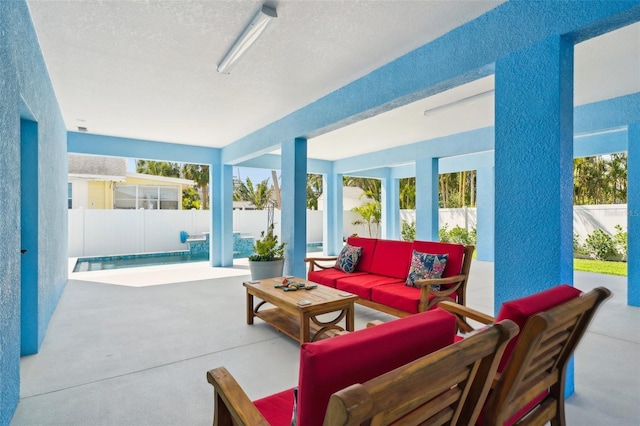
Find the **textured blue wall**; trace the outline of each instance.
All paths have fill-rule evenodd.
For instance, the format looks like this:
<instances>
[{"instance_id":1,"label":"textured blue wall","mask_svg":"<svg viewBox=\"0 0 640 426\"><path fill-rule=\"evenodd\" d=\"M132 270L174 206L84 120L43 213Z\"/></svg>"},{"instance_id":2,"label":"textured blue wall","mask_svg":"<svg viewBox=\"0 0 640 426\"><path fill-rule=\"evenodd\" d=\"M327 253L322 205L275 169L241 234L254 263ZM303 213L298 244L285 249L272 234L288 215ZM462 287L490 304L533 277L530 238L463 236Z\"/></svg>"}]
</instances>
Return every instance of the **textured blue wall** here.
<instances>
[{"instance_id":1,"label":"textured blue wall","mask_svg":"<svg viewBox=\"0 0 640 426\"><path fill-rule=\"evenodd\" d=\"M557 36L501 59L496 65L496 95L495 198L496 202L495 221L497 225L495 231L495 305L497 310L503 302L537 292L558 284L573 282L572 255L573 171L573 46Z\"/></svg>"},{"instance_id":2,"label":"textured blue wall","mask_svg":"<svg viewBox=\"0 0 640 426\"><path fill-rule=\"evenodd\" d=\"M19 361L21 344L20 327L21 248L20 149L20 116L36 119L38 128L37 156L41 159L33 175L37 174L38 195L36 203L25 201L26 207L36 209L38 228L25 230L37 237L37 251L29 254L37 256L37 293L32 300L37 306L36 318L31 317L32 325L30 339L40 344L44 337L51 315L67 280L67 215L66 196L67 186L66 131L39 47L26 3L22 1L0 2L0 153L0 168L2 175L0 186L0 233L2 240L0 247L0 355L0 425L9 424L19 398Z\"/></svg>"}]
</instances>

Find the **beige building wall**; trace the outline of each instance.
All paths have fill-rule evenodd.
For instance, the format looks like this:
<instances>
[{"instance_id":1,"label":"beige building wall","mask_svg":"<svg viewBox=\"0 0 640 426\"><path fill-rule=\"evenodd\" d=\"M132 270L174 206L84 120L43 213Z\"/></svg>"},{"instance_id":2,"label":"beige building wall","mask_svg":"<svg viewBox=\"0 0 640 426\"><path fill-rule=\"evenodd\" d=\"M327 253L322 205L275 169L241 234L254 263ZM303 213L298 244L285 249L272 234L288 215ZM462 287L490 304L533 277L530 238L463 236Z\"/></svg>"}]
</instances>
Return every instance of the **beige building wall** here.
<instances>
[{"instance_id":1,"label":"beige building wall","mask_svg":"<svg viewBox=\"0 0 640 426\"><path fill-rule=\"evenodd\" d=\"M88 209L113 209L113 201L112 182L102 181L90 181L88 184Z\"/></svg>"}]
</instances>

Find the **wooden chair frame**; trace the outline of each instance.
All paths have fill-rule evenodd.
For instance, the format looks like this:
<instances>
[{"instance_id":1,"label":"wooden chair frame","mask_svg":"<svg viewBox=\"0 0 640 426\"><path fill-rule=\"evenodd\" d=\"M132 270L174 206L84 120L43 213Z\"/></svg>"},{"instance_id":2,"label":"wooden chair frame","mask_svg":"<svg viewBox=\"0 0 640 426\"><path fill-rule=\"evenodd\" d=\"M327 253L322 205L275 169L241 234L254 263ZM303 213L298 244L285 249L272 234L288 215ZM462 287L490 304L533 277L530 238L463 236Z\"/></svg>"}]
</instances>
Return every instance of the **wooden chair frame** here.
<instances>
[{"instance_id":1,"label":"wooden chair frame","mask_svg":"<svg viewBox=\"0 0 640 426\"><path fill-rule=\"evenodd\" d=\"M518 327L512 321L506 320L486 329L471 337L423 357L363 384L353 385L331 396L323 424L332 426L361 424L369 417L375 417L375 424L387 424L394 417L403 417L404 424L421 424L427 416L436 420L433 424L472 424L478 416L503 352L507 344L518 332ZM268 423L230 373L223 366L207 371L207 381L214 386L214 426L268 426ZM409 417L404 416L410 411Z\"/></svg>"},{"instance_id":2,"label":"wooden chair frame","mask_svg":"<svg viewBox=\"0 0 640 426\"><path fill-rule=\"evenodd\" d=\"M521 332L511 357L501 374L496 375L491 394L487 400L483 414L484 425L502 425L539 396L543 398L526 413L514 424L541 425L551 422L552 426L566 426L564 406L566 371L570 358L598 308L612 294L607 288L599 287L590 292L543 312L536 314L529 318ZM484 323L491 323L493 318L454 303L442 302L438 306L462 318L467 318Z\"/></svg>"},{"instance_id":3,"label":"wooden chair frame","mask_svg":"<svg viewBox=\"0 0 640 426\"><path fill-rule=\"evenodd\" d=\"M363 425L381 425L398 424L411 425L425 424L436 425L469 425L475 423L489 391L490 385L506 345L518 332L518 326L508 319L490 327L469 338L437 351L362 384L355 384L335 393L331 396L324 421L324 426Z\"/></svg>"},{"instance_id":4,"label":"wooden chair frame","mask_svg":"<svg viewBox=\"0 0 640 426\"><path fill-rule=\"evenodd\" d=\"M463 262L460 274L453 276L444 278L419 280L415 282L415 286L420 288L420 298L418 312L423 312L428 310L442 301L451 301L451 295L456 294L458 304L465 306L466 302L466 290L472 258L475 246L466 244ZM396 309L379 303L360 298L355 303L399 317L405 317L413 314L412 313ZM333 264L326 264L326 262L336 261L337 257L332 256L330 257L323 257L305 258L304 261L308 263L310 272L320 269L328 269L333 268ZM442 290L434 290L431 285L440 285ZM464 318L460 319L466 324L466 328L470 329ZM430 301L430 295L435 296ZM441 286L447 286L446 290Z\"/></svg>"}]
</instances>

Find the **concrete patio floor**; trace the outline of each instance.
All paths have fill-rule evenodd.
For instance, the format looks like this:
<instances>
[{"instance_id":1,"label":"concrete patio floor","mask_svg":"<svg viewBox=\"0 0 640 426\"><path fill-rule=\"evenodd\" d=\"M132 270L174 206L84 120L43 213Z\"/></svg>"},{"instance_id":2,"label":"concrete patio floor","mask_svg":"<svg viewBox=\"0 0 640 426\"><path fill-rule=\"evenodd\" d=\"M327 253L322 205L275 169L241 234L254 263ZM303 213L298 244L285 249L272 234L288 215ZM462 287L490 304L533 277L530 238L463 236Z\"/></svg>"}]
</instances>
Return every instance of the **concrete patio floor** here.
<instances>
[{"instance_id":1,"label":"concrete patio floor","mask_svg":"<svg viewBox=\"0 0 640 426\"><path fill-rule=\"evenodd\" d=\"M208 425L213 421L212 387L206 382L205 371L223 365L236 377L251 399L255 399L296 385L298 369L298 344L258 320L252 327L245 323L245 295L242 281L249 278L246 261L238 260L233 268L210 268L206 262L200 263L72 274L53 317L39 353L21 359L21 399L11 425ZM640 425L640 309L626 306L626 278L576 272L574 285L582 290L606 285L615 295L605 302L577 350L575 358L576 392L566 403L568 425ZM473 260L468 296L470 306L489 314L493 313L493 263ZM372 319L393 318L358 305L356 309L356 330Z\"/></svg>"}]
</instances>

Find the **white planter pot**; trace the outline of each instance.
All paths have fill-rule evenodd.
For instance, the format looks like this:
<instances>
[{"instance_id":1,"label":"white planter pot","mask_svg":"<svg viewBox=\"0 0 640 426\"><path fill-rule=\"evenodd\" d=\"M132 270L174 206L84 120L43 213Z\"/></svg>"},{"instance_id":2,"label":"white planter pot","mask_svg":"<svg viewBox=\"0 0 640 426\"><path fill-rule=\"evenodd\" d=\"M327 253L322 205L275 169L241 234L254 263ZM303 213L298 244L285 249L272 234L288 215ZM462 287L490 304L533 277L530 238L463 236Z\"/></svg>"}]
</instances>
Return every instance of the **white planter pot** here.
<instances>
[{"instance_id":1,"label":"white planter pot","mask_svg":"<svg viewBox=\"0 0 640 426\"><path fill-rule=\"evenodd\" d=\"M279 277L283 276L284 258L279 260L269 261L253 261L249 260L249 264L251 275L252 280L259 280L268 278Z\"/></svg>"}]
</instances>

